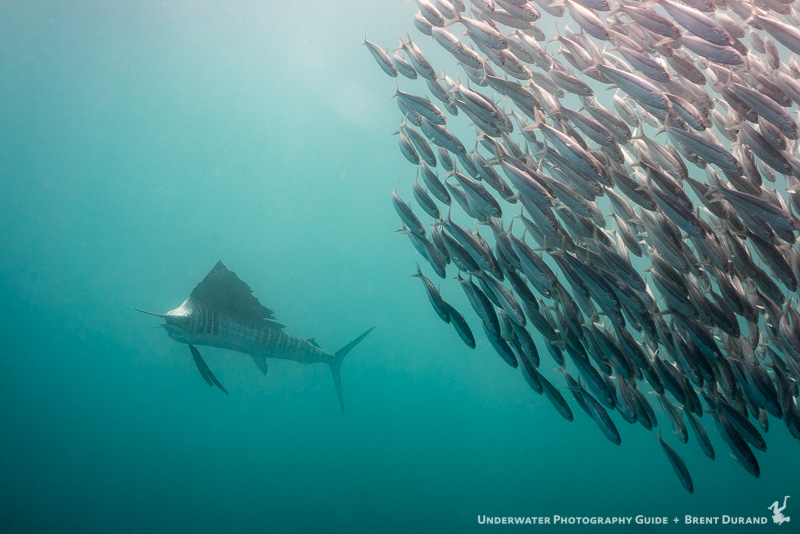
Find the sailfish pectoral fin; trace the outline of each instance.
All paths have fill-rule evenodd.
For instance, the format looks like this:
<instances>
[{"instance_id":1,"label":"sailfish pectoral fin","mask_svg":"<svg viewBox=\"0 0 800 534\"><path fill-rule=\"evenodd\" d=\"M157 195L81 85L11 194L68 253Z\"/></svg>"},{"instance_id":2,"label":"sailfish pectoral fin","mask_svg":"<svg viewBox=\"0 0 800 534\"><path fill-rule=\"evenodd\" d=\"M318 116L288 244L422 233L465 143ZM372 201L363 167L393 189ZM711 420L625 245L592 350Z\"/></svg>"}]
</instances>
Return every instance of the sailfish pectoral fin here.
<instances>
[{"instance_id":1,"label":"sailfish pectoral fin","mask_svg":"<svg viewBox=\"0 0 800 534\"><path fill-rule=\"evenodd\" d=\"M211 386L217 386L222 391L227 394L229 394L211 371L196 348L190 344L189 347L195 363L204 380Z\"/></svg>"},{"instance_id":2,"label":"sailfish pectoral fin","mask_svg":"<svg viewBox=\"0 0 800 534\"><path fill-rule=\"evenodd\" d=\"M251 356L258 367L262 371L265 376L268 371L266 359L266 356L264 355L251 354Z\"/></svg>"},{"instance_id":3,"label":"sailfish pectoral fin","mask_svg":"<svg viewBox=\"0 0 800 534\"><path fill-rule=\"evenodd\" d=\"M213 383L209 375L210 371L201 356L199 352L193 345L189 345L190 351L193 357L195 363L201 375L208 385L213 387Z\"/></svg>"}]
</instances>

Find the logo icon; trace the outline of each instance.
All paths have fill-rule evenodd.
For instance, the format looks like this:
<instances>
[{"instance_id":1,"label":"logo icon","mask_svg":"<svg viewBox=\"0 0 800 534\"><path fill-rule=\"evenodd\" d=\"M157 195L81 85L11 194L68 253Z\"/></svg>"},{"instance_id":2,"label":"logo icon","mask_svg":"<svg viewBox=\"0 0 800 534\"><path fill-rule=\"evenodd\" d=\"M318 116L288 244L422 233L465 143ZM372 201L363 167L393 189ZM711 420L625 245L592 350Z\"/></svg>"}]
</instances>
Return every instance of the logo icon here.
<instances>
[{"instance_id":1,"label":"logo icon","mask_svg":"<svg viewBox=\"0 0 800 534\"><path fill-rule=\"evenodd\" d=\"M774 524L782 524L790 521L790 517L783 515L783 511L786 507L786 501L791 496L785 496L783 503L783 506L779 507L778 505L778 501L776 501L771 505L767 508L772 509L773 513L772 519Z\"/></svg>"}]
</instances>

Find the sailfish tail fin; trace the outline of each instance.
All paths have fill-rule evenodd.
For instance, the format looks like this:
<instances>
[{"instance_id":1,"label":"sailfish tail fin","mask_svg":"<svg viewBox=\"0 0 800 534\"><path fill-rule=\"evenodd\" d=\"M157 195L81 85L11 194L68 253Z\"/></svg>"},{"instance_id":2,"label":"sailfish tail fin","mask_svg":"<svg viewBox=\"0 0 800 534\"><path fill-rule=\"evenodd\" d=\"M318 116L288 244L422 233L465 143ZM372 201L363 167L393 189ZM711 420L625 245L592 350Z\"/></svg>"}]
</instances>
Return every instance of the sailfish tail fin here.
<instances>
[{"instance_id":1,"label":"sailfish tail fin","mask_svg":"<svg viewBox=\"0 0 800 534\"><path fill-rule=\"evenodd\" d=\"M339 350L335 352L335 358L330 364L330 366L338 396L339 401L342 414L344 414L344 405L340 374L340 370L342 362L345 356L372 331L375 327L373 326Z\"/></svg>"}]
</instances>

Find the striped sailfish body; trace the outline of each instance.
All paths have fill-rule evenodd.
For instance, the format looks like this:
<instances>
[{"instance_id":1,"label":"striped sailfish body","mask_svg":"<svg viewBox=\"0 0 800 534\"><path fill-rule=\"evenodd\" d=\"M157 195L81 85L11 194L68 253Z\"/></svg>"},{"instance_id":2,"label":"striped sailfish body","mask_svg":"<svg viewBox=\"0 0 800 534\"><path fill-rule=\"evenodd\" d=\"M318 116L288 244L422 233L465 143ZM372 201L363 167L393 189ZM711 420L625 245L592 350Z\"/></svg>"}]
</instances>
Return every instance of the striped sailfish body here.
<instances>
[{"instance_id":1,"label":"striped sailfish body","mask_svg":"<svg viewBox=\"0 0 800 534\"><path fill-rule=\"evenodd\" d=\"M167 315L165 328L172 339L188 344L215 347L247 354L257 358L279 358L305 363L327 362L334 359L334 354L324 351L311 340L306 340L284 332L280 325L267 321L249 322L216 311L207 307L188 308L192 303L188 300L179 307L171 311ZM169 328L172 316L179 318L175 323L183 323L185 327Z\"/></svg>"},{"instance_id":2,"label":"striped sailfish body","mask_svg":"<svg viewBox=\"0 0 800 534\"><path fill-rule=\"evenodd\" d=\"M340 377L340 369L344 356L370 332L371 328L341 349L333 353L322 350L313 338L307 340L285 333L283 325L275 321L273 312L261 304L248 285L233 272L227 269L220 261L195 288L187 299L178 307L165 314L146 313L165 319L164 328L172 339L189 345L191 354L202 376L209 385L214 385L227 393L208 367L195 346L210 346L249 354L263 373L267 374L267 358L281 358L306 364L321 362L330 365L342 412L344 411Z\"/></svg>"}]
</instances>

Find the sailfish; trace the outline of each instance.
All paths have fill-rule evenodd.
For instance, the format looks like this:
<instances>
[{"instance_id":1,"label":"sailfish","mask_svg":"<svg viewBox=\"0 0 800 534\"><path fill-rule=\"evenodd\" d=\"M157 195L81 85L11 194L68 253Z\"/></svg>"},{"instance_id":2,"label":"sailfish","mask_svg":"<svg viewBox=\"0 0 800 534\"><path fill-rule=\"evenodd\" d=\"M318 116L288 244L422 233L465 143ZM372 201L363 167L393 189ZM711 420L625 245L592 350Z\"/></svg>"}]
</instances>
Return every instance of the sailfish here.
<instances>
[{"instance_id":1,"label":"sailfish","mask_svg":"<svg viewBox=\"0 0 800 534\"><path fill-rule=\"evenodd\" d=\"M342 413L344 414L344 405L340 375L341 364L345 356L373 330L373 326L339 350L333 353L323 350L314 338L304 339L285 333L283 324L276 322L272 311L261 304L248 285L219 261L180 306L164 314L160 314L137 309L137 311L165 319L165 323L161 325L172 339L186 344L201 375L208 384L228 393L206 364L196 346L210 346L234 351L250 355L260 370L267 375L267 358L278 358L296 361L304 364L325 363L330 366Z\"/></svg>"}]
</instances>

